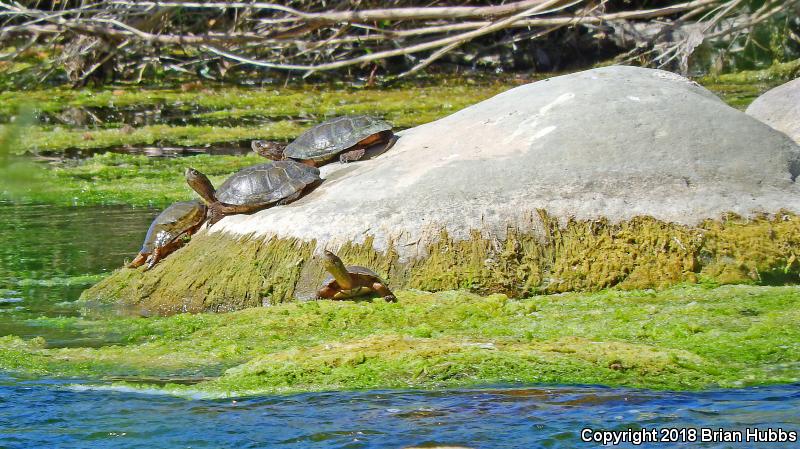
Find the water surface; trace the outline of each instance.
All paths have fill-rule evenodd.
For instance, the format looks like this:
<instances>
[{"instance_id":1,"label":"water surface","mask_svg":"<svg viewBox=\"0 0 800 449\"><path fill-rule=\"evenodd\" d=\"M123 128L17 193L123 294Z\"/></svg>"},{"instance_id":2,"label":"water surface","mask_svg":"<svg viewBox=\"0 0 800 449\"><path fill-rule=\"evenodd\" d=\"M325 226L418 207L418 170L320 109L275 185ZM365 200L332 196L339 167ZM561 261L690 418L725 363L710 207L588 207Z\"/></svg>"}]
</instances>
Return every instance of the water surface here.
<instances>
[{"instance_id":1,"label":"water surface","mask_svg":"<svg viewBox=\"0 0 800 449\"><path fill-rule=\"evenodd\" d=\"M103 344L99 341L92 342L85 335L51 326L37 326L36 319L42 317L77 316L81 311L73 303L84 289L98 280L98 275L112 271L134 257L140 248L149 224L158 213L158 209L121 207L60 207L49 205L14 205L0 202L0 307L0 335L17 335L25 338L44 337L49 346L81 346Z\"/></svg>"},{"instance_id":2,"label":"water surface","mask_svg":"<svg viewBox=\"0 0 800 449\"><path fill-rule=\"evenodd\" d=\"M190 399L76 385L69 382L17 382L7 379L0 381L0 447L11 448L269 448L400 448L415 445L458 445L476 448L564 448L599 447L579 440L581 428L604 430L700 427L740 430L751 427L800 431L800 385L688 393L661 392L584 386L421 391L384 391L323 393L216 400ZM638 447L699 447L706 448L759 447L781 449L798 446L788 443L733 445L726 443L698 443L690 444L647 444ZM629 444L618 447L637 447Z\"/></svg>"}]
</instances>

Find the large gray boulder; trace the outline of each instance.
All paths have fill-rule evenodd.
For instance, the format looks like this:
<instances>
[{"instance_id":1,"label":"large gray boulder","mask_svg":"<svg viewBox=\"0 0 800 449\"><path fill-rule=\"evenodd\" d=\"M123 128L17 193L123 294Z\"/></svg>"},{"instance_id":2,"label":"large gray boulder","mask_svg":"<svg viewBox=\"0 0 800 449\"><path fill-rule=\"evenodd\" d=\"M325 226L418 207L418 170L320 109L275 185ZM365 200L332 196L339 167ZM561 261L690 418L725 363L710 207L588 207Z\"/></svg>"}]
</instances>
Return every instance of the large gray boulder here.
<instances>
[{"instance_id":1,"label":"large gray boulder","mask_svg":"<svg viewBox=\"0 0 800 449\"><path fill-rule=\"evenodd\" d=\"M240 235L277 236L316 241L320 249L372 237L376 251L394 247L402 258L424 255L423 249L444 230L453 238L468 238L473 231L502 238L507 227L526 229L538 226L535 219L537 208L561 218L626 220L642 214L666 221L690 224L728 212L748 215L758 211L800 210L800 191L794 180L800 170L800 149L784 135L730 107L705 88L670 72L616 65L558 77L518 87L432 123L407 130L390 151L375 159L346 165L332 164L323 169L324 183L311 194L290 205L224 219L212 231Z\"/></svg>"},{"instance_id":2,"label":"large gray boulder","mask_svg":"<svg viewBox=\"0 0 800 449\"><path fill-rule=\"evenodd\" d=\"M767 124L775 129L784 133L800 145L800 77L770 90L760 96L747 108L746 113Z\"/></svg>"},{"instance_id":3,"label":"large gray boulder","mask_svg":"<svg viewBox=\"0 0 800 449\"><path fill-rule=\"evenodd\" d=\"M153 313L211 310L222 311L289 300L312 298L325 274L317 256L324 247L338 252L346 263L372 267L396 289L411 288L430 290L465 288L484 293L501 292L512 295L606 288L648 288L708 279L724 283L771 279L777 282L800 273L795 254L800 227L800 188L794 181L800 170L800 148L785 135L729 106L698 84L668 72L630 67L607 67L545 80L513 89L432 123L404 131L393 149L370 160L324 166L321 186L298 201L252 214L227 217L149 271L120 270L83 294L86 299L115 299Z\"/></svg>"}]
</instances>

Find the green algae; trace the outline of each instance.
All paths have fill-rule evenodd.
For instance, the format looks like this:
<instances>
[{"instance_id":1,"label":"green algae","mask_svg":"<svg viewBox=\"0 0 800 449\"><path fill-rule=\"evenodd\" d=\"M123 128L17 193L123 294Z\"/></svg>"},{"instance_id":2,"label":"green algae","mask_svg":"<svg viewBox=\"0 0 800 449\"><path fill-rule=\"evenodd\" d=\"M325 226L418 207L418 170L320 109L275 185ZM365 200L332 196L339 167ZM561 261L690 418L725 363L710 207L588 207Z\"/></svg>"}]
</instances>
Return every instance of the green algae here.
<instances>
[{"instance_id":1,"label":"green algae","mask_svg":"<svg viewBox=\"0 0 800 449\"><path fill-rule=\"evenodd\" d=\"M704 84L708 83L712 84L720 82L734 84L750 84L762 82L784 82L789 81L797 77L800 72L800 59L796 59L791 61L780 63L776 63L767 68L759 70L752 70L716 75L703 76L699 81Z\"/></svg>"},{"instance_id":2,"label":"green algae","mask_svg":"<svg viewBox=\"0 0 800 449\"><path fill-rule=\"evenodd\" d=\"M398 291L399 302L369 301L312 301L261 307L223 314L184 314L161 318L63 319L51 325L79 327L85 333L113 332L121 336L119 345L96 348L48 348L44 339L23 340L13 336L0 338L0 368L38 375L125 379L138 382L140 377L196 376L213 378L192 386L166 385L167 391L199 390L218 395L365 388L443 387L515 382L582 383L670 389L691 389L787 382L800 380L800 329L796 324L800 314L800 290L796 287L735 286L710 287L686 286L659 291L646 290L573 293L512 299L504 295L479 296L461 291L430 293L412 290Z\"/></svg>"},{"instance_id":3,"label":"green algae","mask_svg":"<svg viewBox=\"0 0 800 449\"><path fill-rule=\"evenodd\" d=\"M185 167L191 166L208 174L213 183L221 183L229 174L247 166L265 162L264 158L254 154L243 156L220 156L200 155L184 158L152 158L142 155L128 155L112 153L106 153L83 160L46 169L33 168L24 187L11 190L0 191L0 198L20 202L29 202L62 205L100 205L123 204L138 206L165 206L174 202L190 199L195 195L185 182L183 175Z\"/></svg>"},{"instance_id":4,"label":"green algae","mask_svg":"<svg viewBox=\"0 0 800 449\"><path fill-rule=\"evenodd\" d=\"M639 217L616 224L603 220L582 221L570 220L564 226L540 211L543 229L534 233L510 230L504 242L485 238L476 232L469 239L455 240L443 232L438 241L425 248L426 257L401 262L395 250L375 251L370 238L360 244L346 244L338 252L346 263L372 267L396 289L411 288L432 291L460 289L483 294L500 293L515 297L572 291L591 291L614 287L625 289L662 288L682 283L706 283L719 284L752 283L768 284L797 282L800 272L796 248L800 247L800 216L781 212L773 216L762 215L748 219L731 215L690 226L664 222L648 217ZM313 297L325 274L319 260L311 255L317 243L286 239L228 235L224 233L203 233L150 271L122 268L83 293L82 299L109 302L120 301L129 306L160 314L188 311L230 310Z\"/></svg>"},{"instance_id":5,"label":"green algae","mask_svg":"<svg viewBox=\"0 0 800 449\"><path fill-rule=\"evenodd\" d=\"M783 63L776 63L766 69L705 76L698 79L700 84L714 92L730 105L738 109L743 110L759 96L765 92L779 85L792 80L800 74L800 59Z\"/></svg>"}]
</instances>

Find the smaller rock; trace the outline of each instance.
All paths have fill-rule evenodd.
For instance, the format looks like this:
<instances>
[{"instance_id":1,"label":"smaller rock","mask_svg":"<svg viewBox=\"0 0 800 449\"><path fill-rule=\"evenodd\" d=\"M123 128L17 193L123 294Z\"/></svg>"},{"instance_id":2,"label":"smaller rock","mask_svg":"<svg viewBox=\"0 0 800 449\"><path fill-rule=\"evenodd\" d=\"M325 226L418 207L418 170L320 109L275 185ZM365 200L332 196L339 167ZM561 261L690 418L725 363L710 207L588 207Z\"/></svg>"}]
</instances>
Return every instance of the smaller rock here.
<instances>
[{"instance_id":1,"label":"smaller rock","mask_svg":"<svg viewBox=\"0 0 800 449\"><path fill-rule=\"evenodd\" d=\"M747 108L746 113L755 118L767 124L771 127L786 134L800 145L800 77L770 90L760 96Z\"/></svg>"}]
</instances>

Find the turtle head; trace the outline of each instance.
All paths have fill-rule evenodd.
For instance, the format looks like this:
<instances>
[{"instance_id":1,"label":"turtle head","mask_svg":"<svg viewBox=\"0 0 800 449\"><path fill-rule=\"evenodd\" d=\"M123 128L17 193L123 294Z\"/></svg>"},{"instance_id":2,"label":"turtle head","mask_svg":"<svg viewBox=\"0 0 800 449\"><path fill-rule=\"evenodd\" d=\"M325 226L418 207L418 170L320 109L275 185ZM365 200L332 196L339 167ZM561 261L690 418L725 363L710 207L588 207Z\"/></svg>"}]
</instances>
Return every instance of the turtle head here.
<instances>
[{"instance_id":1,"label":"turtle head","mask_svg":"<svg viewBox=\"0 0 800 449\"><path fill-rule=\"evenodd\" d=\"M341 259L331 251L325 250L323 254L322 263L326 271L327 271L336 279L337 283L344 288L349 288L352 282L349 274Z\"/></svg>"},{"instance_id":2,"label":"turtle head","mask_svg":"<svg viewBox=\"0 0 800 449\"><path fill-rule=\"evenodd\" d=\"M185 170L184 174L188 185L204 199L209 205L216 202L215 190L211 182L206 175L199 171L188 166Z\"/></svg>"},{"instance_id":3,"label":"turtle head","mask_svg":"<svg viewBox=\"0 0 800 449\"><path fill-rule=\"evenodd\" d=\"M263 140L253 140L251 143L251 147L253 151L263 157L273 160L281 160L285 158L284 151L287 145L276 142Z\"/></svg>"}]
</instances>

